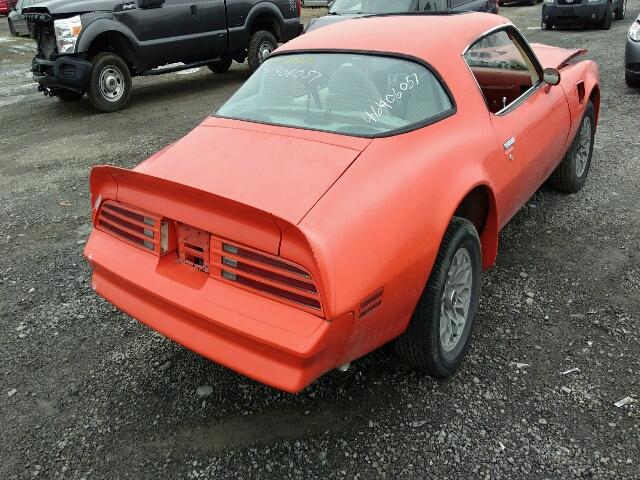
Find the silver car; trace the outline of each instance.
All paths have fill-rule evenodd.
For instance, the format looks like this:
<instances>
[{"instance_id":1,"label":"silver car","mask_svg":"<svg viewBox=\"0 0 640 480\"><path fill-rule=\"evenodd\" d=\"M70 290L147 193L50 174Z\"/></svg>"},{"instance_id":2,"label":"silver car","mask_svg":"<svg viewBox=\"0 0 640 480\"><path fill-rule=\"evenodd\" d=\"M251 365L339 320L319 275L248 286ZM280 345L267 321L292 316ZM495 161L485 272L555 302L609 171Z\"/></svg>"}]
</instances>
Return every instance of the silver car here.
<instances>
[{"instance_id":1,"label":"silver car","mask_svg":"<svg viewBox=\"0 0 640 480\"><path fill-rule=\"evenodd\" d=\"M629 29L627 39L625 51L625 79L628 86L634 88L640 88L640 15L639 15Z\"/></svg>"}]
</instances>

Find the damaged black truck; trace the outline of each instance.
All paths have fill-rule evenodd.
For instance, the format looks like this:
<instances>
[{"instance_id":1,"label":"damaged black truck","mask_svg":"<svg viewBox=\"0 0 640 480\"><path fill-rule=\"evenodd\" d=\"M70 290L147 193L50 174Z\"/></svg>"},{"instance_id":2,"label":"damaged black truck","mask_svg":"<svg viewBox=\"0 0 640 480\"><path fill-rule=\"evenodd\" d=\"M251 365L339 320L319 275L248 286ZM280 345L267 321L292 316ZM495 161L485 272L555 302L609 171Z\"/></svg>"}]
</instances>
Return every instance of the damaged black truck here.
<instances>
[{"instance_id":1,"label":"damaged black truck","mask_svg":"<svg viewBox=\"0 0 640 480\"><path fill-rule=\"evenodd\" d=\"M300 21L300 0L138 0L125 2L114 0L49 0L24 9L31 34L37 44L37 52L32 62L32 71L39 90L48 96L57 97L64 101L78 100L85 94L96 109L103 112L117 111L127 104L130 96L133 76L162 74L205 65L214 73L223 73L229 70L232 60L242 64L246 59L253 72L278 45L300 35L302 28Z\"/></svg>"}]
</instances>

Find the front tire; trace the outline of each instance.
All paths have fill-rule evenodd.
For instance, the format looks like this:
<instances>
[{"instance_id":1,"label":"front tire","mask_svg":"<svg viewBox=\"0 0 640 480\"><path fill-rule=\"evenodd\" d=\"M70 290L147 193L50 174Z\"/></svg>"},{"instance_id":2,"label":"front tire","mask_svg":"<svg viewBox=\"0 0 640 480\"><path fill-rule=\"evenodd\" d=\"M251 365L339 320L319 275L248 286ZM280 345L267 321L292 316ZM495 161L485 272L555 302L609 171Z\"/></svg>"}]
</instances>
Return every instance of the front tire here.
<instances>
[{"instance_id":1,"label":"front tire","mask_svg":"<svg viewBox=\"0 0 640 480\"><path fill-rule=\"evenodd\" d=\"M8 22L9 30L10 31L10 35L15 37L19 35L18 34L16 31L12 21L9 18Z\"/></svg>"},{"instance_id":2,"label":"front tire","mask_svg":"<svg viewBox=\"0 0 640 480\"><path fill-rule=\"evenodd\" d=\"M612 22L613 16L613 11L611 2L607 2L606 8L605 9L605 13L604 17L600 26L601 29L606 30L610 30Z\"/></svg>"},{"instance_id":3,"label":"front tire","mask_svg":"<svg viewBox=\"0 0 640 480\"><path fill-rule=\"evenodd\" d=\"M553 28L553 24L549 22L545 22L543 21L541 25L541 28L545 30L552 30Z\"/></svg>"},{"instance_id":4,"label":"front tire","mask_svg":"<svg viewBox=\"0 0 640 480\"><path fill-rule=\"evenodd\" d=\"M264 30L259 30L253 34L250 40L247 55L249 68L252 73L257 70L264 61L278 46L276 38L271 32Z\"/></svg>"},{"instance_id":5,"label":"front tire","mask_svg":"<svg viewBox=\"0 0 640 480\"><path fill-rule=\"evenodd\" d=\"M90 72L87 94L89 100L95 109L102 112L114 112L125 107L129 100L131 92L132 83L129 68L122 58L115 54L105 52L95 56L93 60L93 65Z\"/></svg>"},{"instance_id":6,"label":"front tire","mask_svg":"<svg viewBox=\"0 0 640 480\"><path fill-rule=\"evenodd\" d=\"M450 375L457 369L468 350L475 317L479 303L482 262L479 236L473 224L466 219L454 217L445 233L428 281L406 331L395 340L395 347L399 357L413 367L426 372L433 376L442 378Z\"/></svg>"},{"instance_id":7,"label":"front tire","mask_svg":"<svg viewBox=\"0 0 640 480\"><path fill-rule=\"evenodd\" d=\"M551 175L550 180L551 186L558 191L564 193L575 193L582 189L586 181L590 168L593 150L595 131L595 110L590 100L586 108L582 121L574 139L565 157L562 162Z\"/></svg>"}]
</instances>

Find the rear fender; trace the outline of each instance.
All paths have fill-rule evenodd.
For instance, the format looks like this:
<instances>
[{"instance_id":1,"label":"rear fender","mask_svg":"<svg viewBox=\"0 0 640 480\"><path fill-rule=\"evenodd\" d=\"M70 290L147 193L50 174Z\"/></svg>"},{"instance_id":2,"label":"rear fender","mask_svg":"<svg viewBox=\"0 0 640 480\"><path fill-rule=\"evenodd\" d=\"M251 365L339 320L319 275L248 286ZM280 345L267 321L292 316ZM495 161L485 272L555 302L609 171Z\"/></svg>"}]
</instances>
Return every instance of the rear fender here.
<instances>
[{"instance_id":1,"label":"rear fender","mask_svg":"<svg viewBox=\"0 0 640 480\"><path fill-rule=\"evenodd\" d=\"M561 69L561 86L565 93L570 111L571 121L571 128L569 132L567 143L567 150L576 134L592 92L599 87L599 76L597 64L592 61L583 61L581 62L567 65ZM594 107L596 111L596 125L599 118L599 94Z\"/></svg>"}]
</instances>

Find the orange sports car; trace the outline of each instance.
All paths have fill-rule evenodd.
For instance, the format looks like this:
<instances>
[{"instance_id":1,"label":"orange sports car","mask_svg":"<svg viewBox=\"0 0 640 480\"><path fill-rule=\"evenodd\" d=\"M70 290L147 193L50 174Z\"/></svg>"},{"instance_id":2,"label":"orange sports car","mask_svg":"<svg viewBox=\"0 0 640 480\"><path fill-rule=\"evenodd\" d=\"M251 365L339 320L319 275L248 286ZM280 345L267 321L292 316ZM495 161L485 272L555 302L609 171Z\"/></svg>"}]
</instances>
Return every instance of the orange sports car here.
<instances>
[{"instance_id":1,"label":"orange sports car","mask_svg":"<svg viewBox=\"0 0 640 480\"><path fill-rule=\"evenodd\" d=\"M93 270L92 286L98 294L143 323L205 357L259 381L289 392L298 392L327 371L343 366L393 339L399 356L411 365L441 378L454 372L467 352L480 295L481 272L495 264L500 230L546 180L562 192L576 192L583 186L589 171L600 103L599 74L594 62L575 60L582 52L529 43L507 19L492 14L466 13L445 15L390 15L350 20L313 31L280 47L217 112L184 137L131 170L99 165L92 170L90 184L94 227L84 253Z\"/></svg>"}]
</instances>

